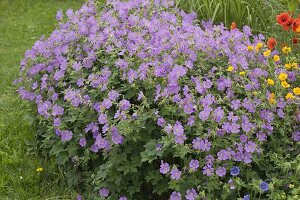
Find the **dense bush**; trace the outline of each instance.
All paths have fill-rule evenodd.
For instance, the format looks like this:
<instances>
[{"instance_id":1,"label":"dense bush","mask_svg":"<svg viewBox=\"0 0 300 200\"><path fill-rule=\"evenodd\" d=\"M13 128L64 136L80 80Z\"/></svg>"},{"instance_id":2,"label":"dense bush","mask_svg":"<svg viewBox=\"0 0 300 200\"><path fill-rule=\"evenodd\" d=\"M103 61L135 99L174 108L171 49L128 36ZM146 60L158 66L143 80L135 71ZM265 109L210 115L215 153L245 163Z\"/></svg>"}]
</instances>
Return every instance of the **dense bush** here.
<instances>
[{"instance_id":1,"label":"dense bush","mask_svg":"<svg viewBox=\"0 0 300 200\"><path fill-rule=\"evenodd\" d=\"M76 186L81 195L91 199L194 199L198 198L211 199L261 198L282 199L284 195L294 198L300 195L299 118L299 106L300 98L298 58L289 52L282 56L277 50L269 51L264 43L263 35L252 35L250 27L245 26L242 31L236 29L228 30L222 25L213 26L210 22L196 23L194 13L189 14L175 8L172 0L160 1L131 0L126 2L111 0L103 7L91 1L86 4L78 11L67 10L66 17L59 11L56 18L60 21L57 29L47 39L43 38L35 43L32 49L27 51L21 63L21 77L15 82L21 86L18 91L23 99L30 100L36 104L41 128L39 132L40 149L57 158L58 164L64 166L70 185ZM284 63L291 63L289 68L284 68Z\"/></svg>"}]
</instances>

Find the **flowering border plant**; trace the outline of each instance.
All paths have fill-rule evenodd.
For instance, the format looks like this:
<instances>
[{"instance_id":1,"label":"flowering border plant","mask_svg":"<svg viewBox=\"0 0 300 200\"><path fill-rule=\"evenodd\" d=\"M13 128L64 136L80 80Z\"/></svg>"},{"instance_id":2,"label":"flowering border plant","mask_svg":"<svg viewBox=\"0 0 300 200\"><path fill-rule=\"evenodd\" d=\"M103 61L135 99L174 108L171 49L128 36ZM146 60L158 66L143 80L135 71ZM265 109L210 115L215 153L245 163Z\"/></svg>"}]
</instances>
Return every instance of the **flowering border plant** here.
<instances>
[{"instance_id":1,"label":"flowering border plant","mask_svg":"<svg viewBox=\"0 0 300 200\"><path fill-rule=\"evenodd\" d=\"M281 200L282 195L294 196L299 194L300 161L299 152L299 107L300 99L299 76L300 72L297 60L275 50L270 51L263 35L252 35L250 27L245 26L242 31L236 28L229 30L222 25L212 25L209 21L198 24L194 13L187 13L174 8L174 1L131 0L127 1L109 0L104 7L90 1L77 11L68 10L65 17L60 10L57 15L59 23L57 29L47 38L42 38L34 44L33 48L27 51L21 63L21 74L16 83L20 85L18 92L22 98L34 102L37 108L39 121L42 128L39 134L40 147L56 157L60 165L64 166L70 184L78 186L79 193L90 199L189 199L245 199L261 197ZM292 62L289 68L283 66L287 61Z\"/></svg>"}]
</instances>

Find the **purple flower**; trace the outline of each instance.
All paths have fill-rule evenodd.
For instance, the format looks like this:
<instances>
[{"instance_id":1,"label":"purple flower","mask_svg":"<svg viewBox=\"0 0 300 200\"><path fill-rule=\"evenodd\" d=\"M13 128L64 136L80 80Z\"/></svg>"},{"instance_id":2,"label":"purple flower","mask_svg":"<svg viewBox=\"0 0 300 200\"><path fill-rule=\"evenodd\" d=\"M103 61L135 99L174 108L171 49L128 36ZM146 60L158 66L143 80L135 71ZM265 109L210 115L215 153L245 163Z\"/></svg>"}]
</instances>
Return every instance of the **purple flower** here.
<instances>
[{"instance_id":1,"label":"purple flower","mask_svg":"<svg viewBox=\"0 0 300 200\"><path fill-rule=\"evenodd\" d=\"M250 200L250 194L248 194L246 195L241 199L244 200Z\"/></svg>"},{"instance_id":2,"label":"purple flower","mask_svg":"<svg viewBox=\"0 0 300 200\"><path fill-rule=\"evenodd\" d=\"M163 127L166 122L163 118L162 119L161 117L157 119L157 124L162 127Z\"/></svg>"},{"instance_id":3,"label":"purple flower","mask_svg":"<svg viewBox=\"0 0 300 200\"><path fill-rule=\"evenodd\" d=\"M203 140L197 137L198 138L195 138L192 142L194 150L195 149L205 151L209 151L211 147L211 144L207 139Z\"/></svg>"},{"instance_id":4,"label":"purple flower","mask_svg":"<svg viewBox=\"0 0 300 200\"><path fill-rule=\"evenodd\" d=\"M213 175L214 171L214 170L211 165L205 165L203 168L203 174L207 176L209 176Z\"/></svg>"},{"instance_id":5,"label":"purple flower","mask_svg":"<svg viewBox=\"0 0 300 200\"><path fill-rule=\"evenodd\" d=\"M180 179L181 175L181 170L180 172L177 168L173 168L170 173L171 173L171 179L178 180Z\"/></svg>"},{"instance_id":6,"label":"purple flower","mask_svg":"<svg viewBox=\"0 0 300 200\"><path fill-rule=\"evenodd\" d=\"M186 139L187 139L186 135L182 134L184 135L175 136L175 143L179 144L183 144Z\"/></svg>"},{"instance_id":7,"label":"purple flower","mask_svg":"<svg viewBox=\"0 0 300 200\"><path fill-rule=\"evenodd\" d=\"M108 94L109 99L113 101L117 100L119 96L119 93L117 91L113 90L111 90Z\"/></svg>"},{"instance_id":8,"label":"purple flower","mask_svg":"<svg viewBox=\"0 0 300 200\"><path fill-rule=\"evenodd\" d=\"M79 143L81 147L85 147L87 142L86 139L87 138L80 138Z\"/></svg>"},{"instance_id":9,"label":"purple flower","mask_svg":"<svg viewBox=\"0 0 300 200\"><path fill-rule=\"evenodd\" d=\"M111 100L109 99L104 99L102 103L102 106L107 109L111 108L112 104Z\"/></svg>"},{"instance_id":10,"label":"purple flower","mask_svg":"<svg viewBox=\"0 0 300 200\"><path fill-rule=\"evenodd\" d=\"M125 99L124 99L120 101L119 104L120 108L123 110L128 110L129 109L131 105L129 101Z\"/></svg>"},{"instance_id":11,"label":"purple flower","mask_svg":"<svg viewBox=\"0 0 300 200\"><path fill-rule=\"evenodd\" d=\"M217 153L218 159L218 160L222 161L223 160L227 160L231 159L231 155L230 151L227 151L223 149L221 150Z\"/></svg>"},{"instance_id":12,"label":"purple flower","mask_svg":"<svg viewBox=\"0 0 300 200\"><path fill-rule=\"evenodd\" d=\"M212 110L213 109L209 107L205 107L199 114L199 118L203 121L205 121L209 119L210 113Z\"/></svg>"},{"instance_id":13,"label":"purple flower","mask_svg":"<svg viewBox=\"0 0 300 200\"><path fill-rule=\"evenodd\" d=\"M127 197L123 196L118 199L120 200L127 200Z\"/></svg>"},{"instance_id":14,"label":"purple flower","mask_svg":"<svg viewBox=\"0 0 300 200\"><path fill-rule=\"evenodd\" d=\"M187 200L195 200L196 199L198 195L195 189L189 189L186 191L186 195L185 196Z\"/></svg>"},{"instance_id":15,"label":"purple flower","mask_svg":"<svg viewBox=\"0 0 300 200\"><path fill-rule=\"evenodd\" d=\"M264 182L261 182L260 187L261 190L263 191L267 191L269 188L268 183Z\"/></svg>"},{"instance_id":16,"label":"purple flower","mask_svg":"<svg viewBox=\"0 0 300 200\"><path fill-rule=\"evenodd\" d=\"M240 172L240 171L239 167L235 166L233 166L230 171L230 174L233 176L237 176Z\"/></svg>"},{"instance_id":17,"label":"purple flower","mask_svg":"<svg viewBox=\"0 0 300 200\"><path fill-rule=\"evenodd\" d=\"M224 115L224 112L222 108L220 107L219 107L215 109L213 115L215 121L219 123L222 119Z\"/></svg>"},{"instance_id":18,"label":"purple flower","mask_svg":"<svg viewBox=\"0 0 300 200\"><path fill-rule=\"evenodd\" d=\"M61 21L63 18L63 13L61 9L59 10L58 11L56 15L56 19L59 21Z\"/></svg>"},{"instance_id":19,"label":"purple flower","mask_svg":"<svg viewBox=\"0 0 300 200\"><path fill-rule=\"evenodd\" d=\"M173 132L175 136L180 136L184 134L184 129L182 125L179 121L176 121L176 122L173 128Z\"/></svg>"},{"instance_id":20,"label":"purple flower","mask_svg":"<svg viewBox=\"0 0 300 200\"><path fill-rule=\"evenodd\" d=\"M65 131L61 131L61 140L62 142L66 142L71 140L73 136L73 133L71 131L67 130Z\"/></svg>"},{"instance_id":21,"label":"purple flower","mask_svg":"<svg viewBox=\"0 0 300 200\"><path fill-rule=\"evenodd\" d=\"M299 142L300 140L300 131L295 131L294 133L293 131L292 137L294 141Z\"/></svg>"},{"instance_id":22,"label":"purple flower","mask_svg":"<svg viewBox=\"0 0 300 200\"><path fill-rule=\"evenodd\" d=\"M172 192L171 197L170 195L170 200L181 200L181 194L178 192L174 192L176 191Z\"/></svg>"},{"instance_id":23,"label":"purple flower","mask_svg":"<svg viewBox=\"0 0 300 200\"><path fill-rule=\"evenodd\" d=\"M241 107L241 103L240 100L233 100L231 103L231 108L234 110L236 110L240 108Z\"/></svg>"},{"instance_id":24,"label":"purple flower","mask_svg":"<svg viewBox=\"0 0 300 200\"><path fill-rule=\"evenodd\" d=\"M199 167L199 161L197 160L192 159L189 164L190 169L193 171L197 170Z\"/></svg>"},{"instance_id":25,"label":"purple flower","mask_svg":"<svg viewBox=\"0 0 300 200\"><path fill-rule=\"evenodd\" d=\"M56 104L54 104L52 108L52 115L54 116L63 115L64 112L64 108Z\"/></svg>"},{"instance_id":26,"label":"purple flower","mask_svg":"<svg viewBox=\"0 0 300 200\"><path fill-rule=\"evenodd\" d=\"M98 122L101 124L106 124L108 122L107 119L107 115L102 113L101 113L98 118Z\"/></svg>"},{"instance_id":27,"label":"purple flower","mask_svg":"<svg viewBox=\"0 0 300 200\"><path fill-rule=\"evenodd\" d=\"M216 174L220 177L222 177L226 175L226 168L225 167L221 167L219 166L216 170Z\"/></svg>"},{"instance_id":28,"label":"purple flower","mask_svg":"<svg viewBox=\"0 0 300 200\"><path fill-rule=\"evenodd\" d=\"M109 195L109 190L107 188L103 188L99 190L99 195L103 197L108 197Z\"/></svg>"},{"instance_id":29,"label":"purple flower","mask_svg":"<svg viewBox=\"0 0 300 200\"><path fill-rule=\"evenodd\" d=\"M251 153L255 151L257 146L254 142L250 141L248 141L245 145L245 151L249 153Z\"/></svg>"},{"instance_id":30,"label":"purple flower","mask_svg":"<svg viewBox=\"0 0 300 200\"><path fill-rule=\"evenodd\" d=\"M161 159L160 172L163 174L165 174L169 172L170 168L170 167L168 163L164 163Z\"/></svg>"},{"instance_id":31,"label":"purple flower","mask_svg":"<svg viewBox=\"0 0 300 200\"><path fill-rule=\"evenodd\" d=\"M241 134L243 135L240 135L240 140L243 144L244 143L248 140L248 138L245 134Z\"/></svg>"}]
</instances>

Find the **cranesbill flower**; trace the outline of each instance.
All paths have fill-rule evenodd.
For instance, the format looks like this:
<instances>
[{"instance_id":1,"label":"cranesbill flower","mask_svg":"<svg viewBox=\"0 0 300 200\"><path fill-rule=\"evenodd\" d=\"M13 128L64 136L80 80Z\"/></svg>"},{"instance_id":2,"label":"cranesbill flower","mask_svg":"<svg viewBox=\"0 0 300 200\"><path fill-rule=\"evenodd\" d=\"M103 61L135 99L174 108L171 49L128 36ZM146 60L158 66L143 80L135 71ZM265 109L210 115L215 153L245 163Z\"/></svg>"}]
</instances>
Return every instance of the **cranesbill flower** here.
<instances>
[{"instance_id":1,"label":"cranesbill flower","mask_svg":"<svg viewBox=\"0 0 300 200\"><path fill-rule=\"evenodd\" d=\"M181 171L176 168L173 168L170 173L171 173L171 179L178 180L180 179L181 175Z\"/></svg>"},{"instance_id":2,"label":"cranesbill flower","mask_svg":"<svg viewBox=\"0 0 300 200\"><path fill-rule=\"evenodd\" d=\"M240 171L239 167L235 166L233 166L230 171L230 173L232 176L236 176L239 175Z\"/></svg>"},{"instance_id":3,"label":"cranesbill flower","mask_svg":"<svg viewBox=\"0 0 300 200\"><path fill-rule=\"evenodd\" d=\"M181 200L181 194L178 192L174 192L176 191L172 192L171 197L170 195L170 200Z\"/></svg>"},{"instance_id":4,"label":"cranesbill flower","mask_svg":"<svg viewBox=\"0 0 300 200\"><path fill-rule=\"evenodd\" d=\"M216 174L220 177L222 177L226 175L226 168L224 167L219 166L216 170Z\"/></svg>"},{"instance_id":5,"label":"cranesbill flower","mask_svg":"<svg viewBox=\"0 0 300 200\"><path fill-rule=\"evenodd\" d=\"M192 159L189 164L190 169L194 171L199 168L199 161L197 160Z\"/></svg>"},{"instance_id":6,"label":"cranesbill flower","mask_svg":"<svg viewBox=\"0 0 300 200\"><path fill-rule=\"evenodd\" d=\"M192 144L193 144L193 148L199 150L205 151L209 151L211 147L211 144L207 139L203 140L197 137L198 138L193 139Z\"/></svg>"},{"instance_id":7,"label":"cranesbill flower","mask_svg":"<svg viewBox=\"0 0 300 200\"><path fill-rule=\"evenodd\" d=\"M263 191L267 191L269 188L268 183L264 182L261 182L260 187L261 190Z\"/></svg>"},{"instance_id":8,"label":"cranesbill flower","mask_svg":"<svg viewBox=\"0 0 300 200\"><path fill-rule=\"evenodd\" d=\"M209 107L205 107L199 114L199 118L203 121L205 121L209 119L210 113L212 110L213 109Z\"/></svg>"},{"instance_id":9,"label":"cranesbill flower","mask_svg":"<svg viewBox=\"0 0 300 200\"><path fill-rule=\"evenodd\" d=\"M189 189L186 191L186 195L185 196L187 200L195 200L196 199L198 195L195 189Z\"/></svg>"},{"instance_id":10,"label":"cranesbill flower","mask_svg":"<svg viewBox=\"0 0 300 200\"><path fill-rule=\"evenodd\" d=\"M176 122L173 128L173 132L175 136L180 136L184 134L184 129L182 125L179 121L176 121Z\"/></svg>"},{"instance_id":11,"label":"cranesbill flower","mask_svg":"<svg viewBox=\"0 0 300 200\"><path fill-rule=\"evenodd\" d=\"M103 197L108 197L109 195L109 190L107 188L103 188L99 190L99 195Z\"/></svg>"},{"instance_id":12,"label":"cranesbill flower","mask_svg":"<svg viewBox=\"0 0 300 200\"><path fill-rule=\"evenodd\" d=\"M257 146L254 142L250 141L248 141L245 145L245 151L249 153L251 153L255 151Z\"/></svg>"},{"instance_id":13,"label":"cranesbill flower","mask_svg":"<svg viewBox=\"0 0 300 200\"><path fill-rule=\"evenodd\" d=\"M79 143L81 147L85 147L87 142L86 139L87 138L80 138Z\"/></svg>"},{"instance_id":14,"label":"cranesbill flower","mask_svg":"<svg viewBox=\"0 0 300 200\"><path fill-rule=\"evenodd\" d=\"M248 194L246 195L241 199L244 200L250 200L250 194Z\"/></svg>"},{"instance_id":15,"label":"cranesbill flower","mask_svg":"<svg viewBox=\"0 0 300 200\"><path fill-rule=\"evenodd\" d=\"M61 131L61 141L64 142L70 141L72 139L73 135L72 131L67 130L65 131Z\"/></svg>"},{"instance_id":16,"label":"cranesbill flower","mask_svg":"<svg viewBox=\"0 0 300 200\"><path fill-rule=\"evenodd\" d=\"M164 163L161 159L160 172L163 174L165 174L169 172L170 168L170 167L168 163Z\"/></svg>"},{"instance_id":17,"label":"cranesbill flower","mask_svg":"<svg viewBox=\"0 0 300 200\"><path fill-rule=\"evenodd\" d=\"M124 99L120 101L119 104L120 108L123 110L128 110L129 109L131 105L129 101L125 99Z\"/></svg>"},{"instance_id":18,"label":"cranesbill flower","mask_svg":"<svg viewBox=\"0 0 300 200\"><path fill-rule=\"evenodd\" d=\"M203 168L203 174L207 176L209 176L213 175L214 171L213 167L210 165L205 165Z\"/></svg>"}]
</instances>

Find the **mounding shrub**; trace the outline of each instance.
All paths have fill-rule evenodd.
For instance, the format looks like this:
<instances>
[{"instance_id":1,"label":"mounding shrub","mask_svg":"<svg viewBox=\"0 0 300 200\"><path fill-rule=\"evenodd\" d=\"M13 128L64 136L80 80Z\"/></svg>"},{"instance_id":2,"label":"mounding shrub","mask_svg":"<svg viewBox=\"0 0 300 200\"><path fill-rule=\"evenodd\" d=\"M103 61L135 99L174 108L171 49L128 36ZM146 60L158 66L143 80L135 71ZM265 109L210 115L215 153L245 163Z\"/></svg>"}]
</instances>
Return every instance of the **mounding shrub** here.
<instances>
[{"instance_id":1,"label":"mounding shrub","mask_svg":"<svg viewBox=\"0 0 300 200\"><path fill-rule=\"evenodd\" d=\"M58 164L64 168L69 184L75 186L79 193L78 199L124 199L210 199L263 198L280 199L284 194L294 197L300 193L299 182L300 168L299 145L300 136L299 129L299 68L294 55L281 55L277 50L269 51L264 43L262 35L252 35L250 27L245 26L242 31L237 29L229 30L222 25L213 25L209 22L196 23L194 12L189 14L175 8L173 1L131 0L127 1L109 0L104 7L96 2L89 1L78 11L67 10L65 17L60 10L57 15L59 22L57 29L47 38L43 37L34 44L33 48L25 53L25 57L21 62L21 74L15 83L20 86L18 92L23 99L29 100L36 104L41 130L38 132L39 148L48 154L57 158ZM284 62L295 62L290 68L284 68Z\"/></svg>"}]
</instances>

